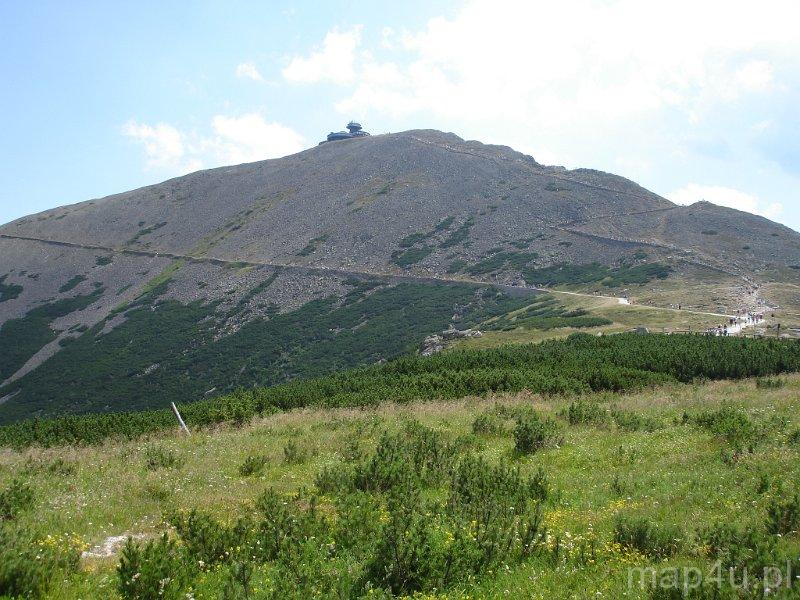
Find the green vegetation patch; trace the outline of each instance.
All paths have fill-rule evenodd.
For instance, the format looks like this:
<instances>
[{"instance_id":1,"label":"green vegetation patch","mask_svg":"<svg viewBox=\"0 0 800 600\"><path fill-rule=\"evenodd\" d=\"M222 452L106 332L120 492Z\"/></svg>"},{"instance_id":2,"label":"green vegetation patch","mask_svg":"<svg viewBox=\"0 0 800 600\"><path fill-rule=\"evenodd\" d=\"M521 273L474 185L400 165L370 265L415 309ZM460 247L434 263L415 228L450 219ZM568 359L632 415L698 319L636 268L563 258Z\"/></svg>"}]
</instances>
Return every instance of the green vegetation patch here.
<instances>
[{"instance_id":1,"label":"green vegetation patch","mask_svg":"<svg viewBox=\"0 0 800 600\"><path fill-rule=\"evenodd\" d=\"M234 308L229 311L229 316L233 316L242 312L246 309L251 300L271 287L282 271L279 268L263 281L249 290L241 299Z\"/></svg>"},{"instance_id":2,"label":"green vegetation patch","mask_svg":"<svg viewBox=\"0 0 800 600\"><path fill-rule=\"evenodd\" d=\"M635 335L593 336L577 333L564 340L484 350L456 350L428 357L406 356L389 362L310 379L299 379L269 388L252 388L252 382L294 374L299 376L356 363L376 363L376 348L391 342L395 355L410 348L412 338L397 325L429 331L449 320L448 312L420 311L404 322L397 316L396 300L400 297L422 301L412 285L373 292L366 300L324 314L300 310L280 316L268 323L249 325L270 335L254 335L254 328L240 336L232 336L208 348L172 358L166 355L152 378L136 377L132 369L146 365L159 350L138 357L135 350L142 342L136 336L146 322L131 315L132 328L119 331L116 343L126 348L130 362L108 359L112 347L102 341L115 335L115 330L95 342L94 336L76 341L52 359L55 363L44 381L36 371L21 379L23 390L2 407L17 405L18 417L47 404L55 392L63 399L63 407L76 411L103 410L116 399L125 398L127 407L142 408L183 398L200 398L198 391L213 382L229 381L229 388L245 386L251 389L179 406L188 425L194 428L221 422L243 423L258 415L307 406L349 407L374 405L378 402L449 399L525 390L548 395L633 390L668 382L691 382L697 379L738 379L800 370L800 344L793 341L697 336ZM174 426L174 416L166 409L132 413L59 417L54 419L21 421L0 428L0 445L19 447L71 443L97 443L111 436L132 437ZM365 312L374 312L385 326L368 325L349 331L341 342L326 327L332 322L357 324ZM612 418L625 431L655 430L659 428L634 414L617 411ZM465 302L456 286L441 286L438 291L425 290L428 306L437 301L449 309L453 298ZM319 321L312 333L329 339L308 343L307 331L296 334L314 318ZM482 320L490 310L488 298L480 310L473 313L466 324ZM713 420L713 430L725 436L727 417ZM290 349L300 347L307 362L295 365ZM147 314L165 313L169 308L162 305L158 310L142 309Z\"/></svg>"},{"instance_id":3,"label":"green vegetation patch","mask_svg":"<svg viewBox=\"0 0 800 600\"><path fill-rule=\"evenodd\" d=\"M216 388L216 394L231 392L237 388L270 385L301 377L311 377L403 355L416 349L425 336L448 327L456 306L465 307L464 324L470 326L502 313L520 308L520 301L476 286L458 285L403 284L365 292L374 282L367 281L343 304L335 297L313 301L296 310L248 322L231 335L215 340L218 325L215 306L198 302L185 305L173 300L159 301L154 291L126 308L125 322L101 336L105 321L86 331L37 369L4 388L4 394L19 392L0 407L0 421L9 421L36 414L78 413L145 409L204 398L207 391ZM10 370L43 345L38 341L13 362L13 355L2 355ZM43 319L39 336L48 341L54 336ZM25 341L33 327L29 326L11 339ZM10 336L18 329L13 324L7 335L5 325L0 334Z\"/></svg>"},{"instance_id":4,"label":"green vegetation patch","mask_svg":"<svg viewBox=\"0 0 800 600\"><path fill-rule=\"evenodd\" d=\"M399 246L402 248L410 248L427 240L440 233L450 229L456 217L451 216L442 220L435 226L433 230L426 232L415 232L401 239Z\"/></svg>"},{"instance_id":5,"label":"green vegetation patch","mask_svg":"<svg viewBox=\"0 0 800 600\"><path fill-rule=\"evenodd\" d=\"M599 263L577 264L560 263L552 266L541 268L531 268L523 270L523 276L529 285L554 286L572 284L585 284L601 282L606 287L616 287L624 285L643 284L655 279L665 279L672 271L672 267L659 263L651 263L633 266L623 266L616 268L611 268Z\"/></svg>"},{"instance_id":6,"label":"green vegetation patch","mask_svg":"<svg viewBox=\"0 0 800 600\"><path fill-rule=\"evenodd\" d=\"M308 244L295 255L300 256L308 256L314 253L322 243L324 243L328 238L328 234L324 234L310 240Z\"/></svg>"},{"instance_id":7,"label":"green vegetation patch","mask_svg":"<svg viewBox=\"0 0 800 600\"><path fill-rule=\"evenodd\" d=\"M167 222L160 222L151 226L143 227L131 238L125 243L128 245L138 243L141 238L150 234L167 225ZM140 228L143 224L140 221Z\"/></svg>"},{"instance_id":8,"label":"green vegetation patch","mask_svg":"<svg viewBox=\"0 0 800 600\"><path fill-rule=\"evenodd\" d=\"M409 248L403 251L397 251L392 254L392 261L397 265L403 267L407 267L413 264L420 262L432 253L434 249L432 246L424 246L417 248Z\"/></svg>"},{"instance_id":9,"label":"green vegetation patch","mask_svg":"<svg viewBox=\"0 0 800 600\"><path fill-rule=\"evenodd\" d=\"M449 274L453 274L463 270L468 264L465 260L461 259L454 259L447 268L446 271Z\"/></svg>"},{"instance_id":10,"label":"green vegetation patch","mask_svg":"<svg viewBox=\"0 0 800 600\"><path fill-rule=\"evenodd\" d=\"M427 233L418 232L409 235L405 237L400 241L399 246L402 248L409 248L417 244L426 240L433 234L429 232Z\"/></svg>"},{"instance_id":11,"label":"green vegetation patch","mask_svg":"<svg viewBox=\"0 0 800 600\"><path fill-rule=\"evenodd\" d=\"M455 246L461 244L468 239L469 233L475 222L473 217L469 217L466 221L448 236L444 241L439 244L439 248L443 249Z\"/></svg>"},{"instance_id":12,"label":"green vegetation patch","mask_svg":"<svg viewBox=\"0 0 800 600\"><path fill-rule=\"evenodd\" d=\"M79 274L73 277L63 285L59 289L59 293L65 293L70 291L76 287L81 283L87 279L84 275Z\"/></svg>"},{"instance_id":13,"label":"green vegetation patch","mask_svg":"<svg viewBox=\"0 0 800 600\"><path fill-rule=\"evenodd\" d=\"M449 216L438 223L435 228L435 232L441 232L450 229L455 219L455 216Z\"/></svg>"},{"instance_id":14,"label":"green vegetation patch","mask_svg":"<svg viewBox=\"0 0 800 600\"><path fill-rule=\"evenodd\" d=\"M501 270L507 270L520 271L526 268L528 264L538 257L537 253L529 252L500 251L468 267L467 272L473 275L479 275Z\"/></svg>"},{"instance_id":15,"label":"green vegetation patch","mask_svg":"<svg viewBox=\"0 0 800 600\"><path fill-rule=\"evenodd\" d=\"M6 284L5 281L9 275L0 276L0 303L15 299L23 292L23 286L16 284Z\"/></svg>"},{"instance_id":16,"label":"green vegetation patch","mask_svg":"<svg viewBox=\"0 0 800 600\"><path fill-rule=\"evenodd\" d=\"M47 344L56 339L57 334L51 327L52 321L76 311L85 309L101 297L104 290L98 287L91 293L48 303L30 310L24 317L7 321L0 328L0 381L7 379L23 366L28 360ZM54 397L58 396L57 392Z\"/></svg>"},{"instance_id":17,"label":"green vegetation patch","mask_svg":"<svg viewBox=\"0 0 800 600\"><path fill-rule=\"evenodd\" d=\"M568 310L550 295L543 295L523 310L514 313L501 316L483 325L482 328L490 330L509 331L521 328L531 330L548 330L567 327L578 328L589 328L612 324L612 321L602 317L593 316L583 309Z\"/></svg>"},{"instance_id":18,"label":"green vegetation patch","mask_svg":"<svg viewBox=\"0 0 800 600\"><path fill-rule=\"evenodd\" d=\"M100 256L96 257L96 266L105 266L111 264L113 261L113 257L109 255L110 256Z\"/></svg>"}]
</instances>

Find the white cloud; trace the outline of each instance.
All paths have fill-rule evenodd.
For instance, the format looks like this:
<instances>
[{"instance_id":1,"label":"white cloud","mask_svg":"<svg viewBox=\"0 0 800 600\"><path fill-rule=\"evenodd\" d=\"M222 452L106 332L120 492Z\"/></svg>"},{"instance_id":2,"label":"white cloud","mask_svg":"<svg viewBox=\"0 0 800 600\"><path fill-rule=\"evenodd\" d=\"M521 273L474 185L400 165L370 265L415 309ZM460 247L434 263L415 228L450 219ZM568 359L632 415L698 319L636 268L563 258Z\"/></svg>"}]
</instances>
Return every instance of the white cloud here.
<instances>
[{"instance_id":1,"label":"white cloud","mask_svg":"<svg viewBox=\"0 0 800 600\"><path fill-rule=\"evenodd\" d=\"M774 219L780 216L783 211L783 205L779 203L764 203L757 197L735 189L721 186L708 186L691 183L686 186L667 195L669 199L678 204L685 205L690 205L703 200L719 205L724 206Z\"/></svg>"},{"instance_id":2,"label":"white cloud","mask_svg":"<svg viewBox=\"0 0 800 600\"><path fill-rule=\"evenodd\" d=\"M238 78L245 78L260 82L265 80L253 62L249 62L238 64L235 70L235 73Z\"/></svg>"},{"instance_id":3,"label":"white cloud","mask_svg":"<svg viewBox=\"0 0 800 600\"><path fill-rule=\"evenodd\" d=\"M361 41L361 26L358 25L346 31L341 31L334 29L327 34L320 49L315 50L307 57L294 57L283 71L283 76L291 82L304 83L315 83L323 81L330 81L340 83L347 83L352 82L355 76L355 52Z\"/></svg>"},{"instance_id":4,"label":"white cloud","mask_svg":"<svg viewBox=\"0 0 800 600\"><path fill-rule=\"evenodd\" d=\"M800 53L800 39L793 24L800 20L800 5L793 0L769 0L759 5L741 1L710 0L700 3L690 0L651 4L636 0L568 0L556 3L533 3L526 0L471 0L452 18L438 17L430 20L423 29L394 35L385 29L382 36L386 59L374 59L369 52L356 53L360 43L359 29L344 33L334 29L326 37L322 47L307 58L295 58L283 72L290 81L316 82L331 80L356 84L336 106L342 113L357 114L372 111L393 115L427 112L442 116L473 119L482 114L517 120L518 125L553 130L567 127L578 130L669 109L681 110L689 120L701 121L718 103L769 90L775 77L770 52Z\"/></svg>"},{"instance_id":5,"label":"white cloud","mask_svg":"<svg viewBox=\"0 0 800 600\"><path fill-rule=\"evenodd\" d=\"M298 133L288 127L276 122L266 122L260 114L253 113L235 117L221 115L215 116L211 122L215 135L211 144L221 163L236 163L249 162L282 156L300 151L304 146L304 140Z\"/></svg>"},{"instance_id":6,"label":"white cloud","mask_svg":"<svg viewBox=\"0 0 800 600\"><path fill-rule=\"evenodd\" d=\"M173 174L183 174L203 168L262 160L284 156L302 150L305 145L303 137L292 129L277 122L266 122L260 113L250 113L239 116L217 115L211 120L211 133L204 135L183 132L171 125L163 123L152 125L131 121L122 127L123 134L140 144L144 149L147 169L159 170Z\"/></svg>"},{"instance_id":7,"label":"white cloud","mask_svg":"<svg viewBox=\"0 0 800 600\"><path fill-rule=\"evenodd\" d=\"M128 136L142 145L146 156L146 163L148 168L163 169L181 173L185 173L199 168L200 164L196 157L187 156L188 152L185 136L177 129L169 124L159 123L155 125L141 124L132 120L125 124L122 129L124 135Z\"/></svg>"}]
</instances>

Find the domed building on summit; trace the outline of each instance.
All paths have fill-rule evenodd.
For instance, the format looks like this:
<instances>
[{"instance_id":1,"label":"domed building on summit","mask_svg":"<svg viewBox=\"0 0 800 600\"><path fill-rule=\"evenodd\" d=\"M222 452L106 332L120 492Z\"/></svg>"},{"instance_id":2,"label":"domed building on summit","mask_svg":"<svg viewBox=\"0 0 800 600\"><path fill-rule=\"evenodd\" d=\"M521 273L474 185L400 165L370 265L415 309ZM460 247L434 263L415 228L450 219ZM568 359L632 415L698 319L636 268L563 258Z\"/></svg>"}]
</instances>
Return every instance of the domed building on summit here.
<instances>
[{"instance_id":1,"label":"domed building on summit","mask_svg":"<svg viewBox=\"0 0 800 600\"><path fill-rule=\"evenodd\" d=\"M361 125L353 120L346 125L347 131L332 132L328 134L327 138L319 144L323 144L327 142L336 141L368 136L371 134L363 130Z\"/></svg>"}]
</instances>

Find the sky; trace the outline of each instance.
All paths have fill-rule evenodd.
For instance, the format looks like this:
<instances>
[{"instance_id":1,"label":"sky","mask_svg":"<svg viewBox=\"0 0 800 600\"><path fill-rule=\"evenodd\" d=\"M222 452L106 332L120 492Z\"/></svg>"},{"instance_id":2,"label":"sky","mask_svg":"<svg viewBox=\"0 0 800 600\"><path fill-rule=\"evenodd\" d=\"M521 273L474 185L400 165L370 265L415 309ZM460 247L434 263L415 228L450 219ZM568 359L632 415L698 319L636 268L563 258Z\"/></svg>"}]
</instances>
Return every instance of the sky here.
<instances>
[{"instance_id":1,"label":"sky","mask_svg":"<svg viewBox=\"0 0 800 600\"><path fill-rule=\"evenodd\" d=\"M50 208L140 187L204 168L284 156L316 145L327 133L356 118L373 134L428 127L453 132L464 138L511 146L546 164L593 168L620 174L681 205L705 200L766 216L800 231L800 4L795 0L727 1L575 0L406 0L402 2L313 1L99 2L0 2L0 129L0 224Z\"/></svg>"}]
</instances>

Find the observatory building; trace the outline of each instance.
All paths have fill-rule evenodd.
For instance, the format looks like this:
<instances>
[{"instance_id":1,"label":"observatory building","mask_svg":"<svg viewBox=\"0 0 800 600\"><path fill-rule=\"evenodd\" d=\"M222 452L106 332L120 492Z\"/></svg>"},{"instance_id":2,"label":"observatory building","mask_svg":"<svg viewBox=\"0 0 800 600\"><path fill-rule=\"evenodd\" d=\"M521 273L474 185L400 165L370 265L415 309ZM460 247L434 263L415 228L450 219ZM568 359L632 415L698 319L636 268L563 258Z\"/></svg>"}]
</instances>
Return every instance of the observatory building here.
<instances>
[{"instance_id":1,"label":"observatory building","mask_svg":"<svg viewBox=\"0 0 800 600\"><path fill-rule=\"evenodd\" d=\"M319 143L322 144L328 142L355 138L369 136L368 132L362 130L361 124L352 121L346 125L347 131L332 132L328 134L327 138Z\"/></svg>"}]
</instances>

